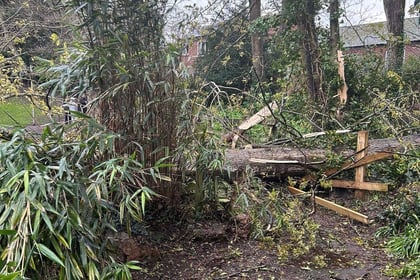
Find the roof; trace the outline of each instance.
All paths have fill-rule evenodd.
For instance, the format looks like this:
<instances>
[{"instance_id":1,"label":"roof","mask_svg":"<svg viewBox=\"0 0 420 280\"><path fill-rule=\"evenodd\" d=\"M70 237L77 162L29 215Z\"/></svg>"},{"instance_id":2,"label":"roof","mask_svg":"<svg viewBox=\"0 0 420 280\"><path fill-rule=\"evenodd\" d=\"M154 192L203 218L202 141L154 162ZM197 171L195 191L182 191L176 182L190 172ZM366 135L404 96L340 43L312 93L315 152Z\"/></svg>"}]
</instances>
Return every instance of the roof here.
<instances>
[{"instance_id":1,"label":"roof","mask_svg":"<svg viewBox=\"0 0 420 280\"><path fill-rule=\"evenodd\" d=\"M386 22L377 22L375 23L365 24L354 26L346 26L340 27L341 38L344 43L344 47L347 48L374 45L382 45L386 44L386 39L388 36L388 34ZM411 42L420 41L420 34L419 17L414 17L412 18L406 18L404 22L404 31L407 37Z\"/></svg>"}]
</instances>

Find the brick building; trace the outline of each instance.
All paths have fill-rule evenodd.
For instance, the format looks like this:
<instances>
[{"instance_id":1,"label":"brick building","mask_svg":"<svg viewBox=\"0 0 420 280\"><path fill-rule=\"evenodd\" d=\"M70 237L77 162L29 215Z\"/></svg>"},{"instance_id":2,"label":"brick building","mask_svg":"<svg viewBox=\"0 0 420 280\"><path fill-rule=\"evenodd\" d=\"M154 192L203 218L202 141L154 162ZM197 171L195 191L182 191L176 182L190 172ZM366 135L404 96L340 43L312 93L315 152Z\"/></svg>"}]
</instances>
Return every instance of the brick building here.
<instances>
[{"instance_id":1,"label":"brick building","mask_svg":"<svg viewBox=\"0 0 420 280\"><path fill-rule=\"evenodd\" d=\"M196 63L197 58L203 55L207 52L207 44L206 37L198 34L194 34L188 41L184 46L184 47L181 54L181 61L186 67L190 69L190 72L193 72L193 68L195 61Z\"/></svg>"},{"instance_id":2,"label":"brick building","mask_svg":"<svg viewBox=\"0 0 420 280\"><path fill-rule=\"evenodd\" d=\"M373 51L385 57L386 53L386 40L389 36L388 34L386 22L376 22L378 23L360 24L362 25L340 27L340 34L344 49L346 54L352 54L356 53L361 54ZM206 36L198 34L193 34L185 45L181 55L181 62L189 68L192 74L194 64L197 58L205 54L207 50L207 45ZM405 18L404 28L406 37L405 56L406 58L411 56L416 57L420 57L420 32L419 17ZM278 30L272 29L268 32L268 37L274 36Z\"/></svg>"},{"instance_id":3,"label":"brick building","mask_svg":"<svg viewBox=\"0 0 420 280\"><path fill-rule=\"evenodd\" d=\"M345 53L358 53L362 54L369 51L373 51L385 57L386 53L386 41L389 36L387 29L387 22L378 22L376 23L365 24L354 26L349 26L341 27L340 30L341 39L344 44ZM405 58L412 57L420 57L420 34L419 17L413 18L406 18L404 24L405 39L406 43L405 48Z\"/></svg>"}]
</instances>

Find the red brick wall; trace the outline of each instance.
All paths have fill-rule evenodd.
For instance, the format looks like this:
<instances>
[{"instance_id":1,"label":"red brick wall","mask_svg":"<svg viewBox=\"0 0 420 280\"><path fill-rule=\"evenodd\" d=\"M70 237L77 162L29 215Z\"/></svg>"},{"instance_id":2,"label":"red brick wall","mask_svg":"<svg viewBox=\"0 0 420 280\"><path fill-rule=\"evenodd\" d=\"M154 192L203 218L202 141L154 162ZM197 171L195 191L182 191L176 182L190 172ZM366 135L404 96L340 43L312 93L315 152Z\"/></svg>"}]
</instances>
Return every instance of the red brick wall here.
<instances>
[{"instance_id":1,"label":"red brick wall","mask_svg":"<svg viewBox=\"0 0 420 280\"><path fill-rule=\"evenodd\" d=\"M181 61L184 65L188 67L192 67L194 64L198 56L198 44L199 40L193 40L188 46L188 51L186 54L182 54L181 57Z\"/></svg>"},{"instance_id":2,"label":"red brick wall","mask_svg":"<svg viewBox=\"0 0 420 280\"><path fill-rule=\"evenodd\" d=\"M345 54L361 54L361 55L373 52L374 53L379 55L383 57L384 58L385 57L386 49L386 45L379 45L381 46L369 47L357 47L349 48L344 51ZM405 47L405 56L406 58L411 57L420 57L420 42L416 42L410 44Z\"/></svg>"}]
</instances>

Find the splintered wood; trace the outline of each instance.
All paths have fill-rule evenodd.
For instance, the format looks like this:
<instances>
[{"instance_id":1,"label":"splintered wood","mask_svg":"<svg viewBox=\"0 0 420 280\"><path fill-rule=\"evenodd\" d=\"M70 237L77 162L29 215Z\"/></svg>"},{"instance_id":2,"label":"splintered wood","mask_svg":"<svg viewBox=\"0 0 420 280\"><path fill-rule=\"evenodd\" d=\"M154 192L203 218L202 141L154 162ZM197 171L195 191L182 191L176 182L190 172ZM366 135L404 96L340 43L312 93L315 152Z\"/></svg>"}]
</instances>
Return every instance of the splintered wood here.
<instances>
[{"instance_id":1,"label":"splintered wood","mask_svg":"<svg viewBox=\"0 0 420 280\"><path fill-rule=\"evenodd\" d=\"M239 125L238 129L241 131L244 131L263 121L272 115L272 112L277 111L278 107L276 102L271 102L270 104L264 107L259 111L240 125Z\"/></svg>"},{"instance_id":2,"label":"splintered wood","mask_svg":"<svg viewBox=\"0 0 420 280\"><path fill-rule=\"evenodd\" d=\"M340 78L342 82L342 85L337 91L340 101L341 104L345 104L347 101L347 95L348 87L346 83L345 77L344 60L342 51L338 50L337 52L338 68L338 73Z\"/></svg>"}]
</instances>

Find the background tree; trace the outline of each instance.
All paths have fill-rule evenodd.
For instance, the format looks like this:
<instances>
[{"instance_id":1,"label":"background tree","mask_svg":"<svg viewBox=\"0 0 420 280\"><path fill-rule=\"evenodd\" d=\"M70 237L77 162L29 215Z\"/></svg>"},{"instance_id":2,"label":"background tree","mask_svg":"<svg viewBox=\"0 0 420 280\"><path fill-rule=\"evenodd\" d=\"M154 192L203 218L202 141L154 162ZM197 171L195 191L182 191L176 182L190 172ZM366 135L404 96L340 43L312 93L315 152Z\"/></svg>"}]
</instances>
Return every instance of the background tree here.
<instances>
[{"instance_id":1,"label":"background tree","mask_svg":"<svg viewBox=\"0 0 420 280\"><path fill-rule=\"evenodd\" d=\"M330 0L329 3L329 8L330 30L330 47L331 57L334 61L335 60L339 44L340 37L339 28L339 23L340 11L339 0Z\"/></svg>"},{"instance_id":2,"label":"background tree","mask_svg":"<svg viewBox=\"0 0 420 280\"><path fill-rule=\"evenodd\" d=\"M221 86L235 88L232 92L236 92L239 90L245 90L249 85L250 70L252 66L251 44L249 34L247 28L249 21L246 13L241 12L237 15L232 13L232 18L220 23L216 27L205 31L208 35L206 40L207 44L207 51L203 56L199 57L195 66L197 74L205 81L211 81Z\"/></svg>"},{"instance_id":3,"label":"background tree","mask_svg":"<svg viewBox=\"0 0 420 280\"><path fill-rule=\"evenodd\" d=\"M383 0L384 8L387 20L387 25L388 31L390 35L387 41L387 54L386 61L388 69L400 72L403 63L404 57L404 24L405 4L405 0Z\"/></svg>"},{"instance_id":4,"label":"background tree","mask_svg":"<svg viewBox=\"0 0 420 280\"><path fill-rule=\"evenodd\" d=\"M318 39L315 22L315 18L320 8L318 1L314 0L297 1L287 0L283 0L282 13L288 27L297 30L301 37L301 47L300 51L305 71L307 88L312 101L325 108L327 101L327 99L322 87L323 79L321 68L320 51L318 43Z\"/></svg>"},{"instance_id":5,"label":"background tree","mask_svg":"<svg viewBox=\"0 0 420 280\"><path fill-rule=\"evenodd\" d=\"M251 35L252 57L252 64L256 74L258 78L262 80L264 76L264 71L263 64L264 66L263 56L264 58L263 51L263 39L261 35L254 29ZM249 0L249 5L250 23L253 24L257 19L261 17L261 0Z\"/></svg>"},{"instance_id":6,"label":"background tree","mask_svg":"<svg viewBox=\"0 0 420 280\"><path fill-rule=\"evenodd\" d=\"M175 73L170 70L173 65L174 60L166 51L164 46L163 31L167 9L165 1L154 1L116 0L103 2L98 0L94 0L80 6L72 6L79 16L81 21L80 28L82 39L77 44L73 54L77 55L81 50L84 54L71 71L74 75L73 79L78 85L70 88L68 94L82 95L89 93L89 98L95 101L98 116L101 123L111 130L124 136L116 146L117 151L130 154L136 151L138 156L143 157L147 164L152 164L163 156L163 147L172 148L176 145L175 137L176 119L176 103L175 95L178 93L171 84L175 83ZM156 150L162 148L160 152Z\"/></svg>"},{"instance_id":7,"label":"background tree","mask_svg":"<svg viewBox=\"0 0 420 280\"><path fill-rule=\"evenodd\" d=\"M64 10L62 6L54 4L53 1L20 1L0 1L0 19L1 23L0 32L0 67L2 70L2 85L0 95L9 96L12 94L24 93L27 88L32 84L36 85L37 79L33 73L36 57L42 57L45 59L50 59L56 56L54 42L50 39L53 34L60 36L61 41L68 41L70 36L69 29L64 23Z\"/></svg>"}]
</instances>

